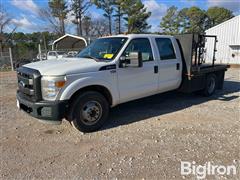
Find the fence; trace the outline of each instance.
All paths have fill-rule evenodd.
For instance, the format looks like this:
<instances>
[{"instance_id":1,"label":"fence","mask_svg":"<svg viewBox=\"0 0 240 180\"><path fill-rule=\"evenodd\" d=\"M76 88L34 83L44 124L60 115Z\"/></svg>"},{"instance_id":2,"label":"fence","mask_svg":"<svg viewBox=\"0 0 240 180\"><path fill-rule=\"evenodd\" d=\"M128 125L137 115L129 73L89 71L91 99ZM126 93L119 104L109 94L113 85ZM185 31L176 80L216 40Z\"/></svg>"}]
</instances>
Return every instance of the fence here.
<instances>
[{"instance_id":1,"label":"fence","mask_svg":"<svg viewBox=\"0 0 240 180\"><path fill-rule=\"evenodd\" d=\"M10 47L8 50L6 48L4 51L0 51L0 69L1 71L12 70L12 71L14 70L14 66L12 56L12 51Z\"/></svg>"}]
</instances>

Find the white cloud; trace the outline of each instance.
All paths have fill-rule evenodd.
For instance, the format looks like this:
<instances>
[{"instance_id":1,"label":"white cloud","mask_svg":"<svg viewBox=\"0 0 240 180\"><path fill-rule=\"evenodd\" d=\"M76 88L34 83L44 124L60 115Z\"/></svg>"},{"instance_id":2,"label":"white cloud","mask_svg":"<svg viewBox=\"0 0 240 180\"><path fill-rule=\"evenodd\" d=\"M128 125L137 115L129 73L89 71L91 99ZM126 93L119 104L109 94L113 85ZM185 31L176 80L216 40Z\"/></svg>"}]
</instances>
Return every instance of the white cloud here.
<instances>
[{"instance_id":1,"label":"white cloud","mask_svg":"<svg viewBox=\"0 0 240 180\"><path fill-rule=\"evenodd\" d=\"M19 9L28 11L34 14L38 14L39 10L39 7L32 1L34 0L23 0L25 1L21 0L12 0L11 3L13 5Z\"/></svg>"},{"instance_id":2,"label":"white cloud","mask_svg":"<svg viewBox=\"0 0 240 180\"><path fill-rule=\"evenodd\" d=\"M36 23L32 22L29 21L26 17L22 15L21 19L13 19L11 20L14 25L22 29L31 30L36 30L37 28L37 27Z\"/></svg>"},{"instance_id":3,"label":"white cloud","mask_svg":"<svg viewBox=\"0 0 240 180\"><path fill-rule=\"evenodd\" d=\"M147 11L151 12L151 16L150 19L159 20L165 15L168 8L166 4L161 3L157 3L156 0L147 0L149 1L145 1L143 2L145 6L147 9Z\"/></svg>"},{"instance_id":4,"label":"white cloud","mask_svg":"<svg viewBox=\"0 0 240 180\"><path fill-rule=\"evenodd\" d=\"M147 0L143 2L143 3L147 9L148 12L151 12L151 15L149 19L148 20L149 24L152 26L151 29L152 32L160 31L160 26L159 28L160 22L162 18L166 13L168 8L166 4L162 3L155 2L157 1L155 0Z\"/></svg>"},{"instance_id":5,"label":"white cloud","mask_svg":"<svg viewBox=\"0 0 240 180\"><path fill-rule=\"evenodd\" d=\"M240 13L240 4L238 0L227 0L229 1L225 0L208 0L208 7L218 6L226 8L236 13Z\"/></svg>"}]
</instances>

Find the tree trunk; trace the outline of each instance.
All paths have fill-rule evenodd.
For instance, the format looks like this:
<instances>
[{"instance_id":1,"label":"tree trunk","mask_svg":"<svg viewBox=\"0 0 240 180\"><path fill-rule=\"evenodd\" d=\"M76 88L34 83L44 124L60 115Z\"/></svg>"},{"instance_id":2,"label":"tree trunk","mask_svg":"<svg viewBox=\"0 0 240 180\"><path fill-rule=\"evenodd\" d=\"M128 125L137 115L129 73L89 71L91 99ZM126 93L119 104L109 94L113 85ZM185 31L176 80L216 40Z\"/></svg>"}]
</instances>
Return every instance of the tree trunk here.
<instances>
[{"instance_id":1,"label":"tree trunk","mask_svg":"<svg viewBox=\"0 0 240 180\"><path fill-rule=\"evenodd\" d=\"M60 31L61 35L64 35L65 34L65 30L64 19L60 17L59 19L60 23Z\"/></svg>"},{"instance_id":2,"label":"tree trunk","mask_svg":"<svg viewBox=\"0 0 240 180\"><path fill-rule=\"evenodd\" d=\"M111 21L111 15L108 16L109 22L109 33L111 36L112 32Z\"/></svg>"},{"instance_id":3,"label":"tree trunk","mask_svg":"<svg viewBox=\"0 0 240 180\"><path fill-rule=\"evenodd\" d=\"M121 34L121 16L119 14L119 20L118 21L119 25L117 26L119 26L119 30L118 34Z\"/></svg>"},{"instance_id":4,"label":"tree trunk","mask_svg":"<svg viewBox=\"0 0 240 180\"><path fill-rule=\"evenodd\" d=\"M78 9L79 7L78 14L78 22L79 30L78 35L81 36L82 36L82 13L81 8L82 10L82 3L84 3L80 0L78 0L78 7L79 5Z\"/></svg>"},{"instance_id":5,"label":"tree trunk","mask_svg":"<svg viewBox=\"0 0 240 180\"><path fill-rule=\"evenodd\" d=\"M62 19L62 25L63 31L63 35L65 35L65 26L64 19Z\"/></svg>"},{"instance_id":6,"label":"tree trunk","mask_svg":"<svg viewBox=\"0 0 240 180\"><path fill-rule=\"evenodd\" d=\"M118 34L121 34L121 9L119 5L118 10Z\"/></svg>"},{"instance_id":7,"label":"tree trunk","mask_svg":"<svg viewBox=\"0 0 240 180\"><path fill-rule=\"evenodd\" d=\"M79 35L82 36L82 18L80 14L79 21Z\"/></svg>"}]
</instances>

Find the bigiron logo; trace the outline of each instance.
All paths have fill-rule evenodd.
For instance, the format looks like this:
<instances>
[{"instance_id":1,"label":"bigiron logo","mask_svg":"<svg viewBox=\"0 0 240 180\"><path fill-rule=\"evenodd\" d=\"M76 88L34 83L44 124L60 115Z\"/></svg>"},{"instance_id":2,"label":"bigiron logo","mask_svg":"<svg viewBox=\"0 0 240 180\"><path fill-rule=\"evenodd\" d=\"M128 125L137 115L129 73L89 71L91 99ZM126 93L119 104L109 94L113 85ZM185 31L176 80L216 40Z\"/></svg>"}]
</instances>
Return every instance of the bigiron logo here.
<instances>
[{"instance_id":1,"label":"bigiron logo","mask_svg":"<svg viewBox=\"0 0 240 180\"><path fill-rule=\"evenodd\" d=\"M185 175L183 176L190 175L195 175L197 179L202 179L206 178L207 175L236 175L237 173L237 169L235 164L227 165L228 166L222 165L217 165L210 163L212 162L207 162L203 165L197 165L195 161L190 162L186 161L181 161L181 175Z\"/></svg>"}]
</instances>

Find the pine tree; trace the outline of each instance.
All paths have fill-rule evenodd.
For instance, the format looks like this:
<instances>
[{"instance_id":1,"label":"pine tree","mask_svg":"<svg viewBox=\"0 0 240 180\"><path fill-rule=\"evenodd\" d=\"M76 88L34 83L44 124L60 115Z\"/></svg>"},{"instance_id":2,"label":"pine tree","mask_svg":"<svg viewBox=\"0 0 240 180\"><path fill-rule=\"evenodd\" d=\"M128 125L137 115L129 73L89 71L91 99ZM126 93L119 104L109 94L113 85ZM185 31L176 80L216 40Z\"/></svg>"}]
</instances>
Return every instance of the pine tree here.
<instances>
[{"instance_id":1,"label":"pine tree","mask_svg":"<svg viewBox=\"0 0 240 180\"><path fill-rule=\"evenodd\" d=\"M115 14L113 15L115 18L115 31L117 34L121 34L122 18L124 14L122 9L121 4L122 1L120 0L115 0L114 4L115 8L114 11L115 9Z\"/></svg>"},{"instance_id":2,"label":"pine tree","mask_svg":"<svg viewBox=\"0 0 240 180\"><path fill-rule=\"evenodd\" d=\"M160 24L160 26L162 29L164 34L169 34L173 35L174 34L178 34L179 32L179 30L180 26L178 17L179 13L178 15L178 10L176 6L170 6L172 7L168 8L166 15L162 18L162 20Z\"/></svg>"},{"instance_id":3,"label":"pine tree","mask_svg":"<svg viewBox=\"0 0 240 180\"><path fill-rule=\"evenodd\" d=\"M109 34L112 34L112 15L114 10L113 6L115 1L113 0L93 0L93 1L96 6L104 11L104 14L103 14L107 19L108 17L109 30Z\"/></svg>"},{"instance_id":4,"label":"pine tree","mask_svg":"<svg viewBox=\"0 0 240 180\"><path fill-rule=\"evenodd\" d=\"M209 19L208 26L208 28L210 28L223 22L233 17L234 17L233 13L229 10L222 7L210 7L207 11L206 13Z\"/></svg>"},{"instance_id":5,"label":"pine tree","mask_svg":"<svg viewBox=\"0 0 240 180\"><path fill-rule=\"evenodd\" d=\"M65 34L65 25L64 21L66 18L68 12L68 8L65 1L63 0L49 0L49 3L48 3L51 10L52 17L53 16L57 18L58 18L60 26L60 34L63 35Z\"/></svg>"},{"instance_id":6,"label":"pine tree","mask_svg":"<svg viewBox=\"0 0 240 180\"><path fill-rule=\"evenodd\" d=\"M72 0L71 8L73 11L73 15L75 15L75 20L72 22L77 25L77 34L81 36L83 35L83 31L82 22L86 12L91 5L91 4L90 0Z\"/></svg>"},{"instance_id":7,"label":"pine tree","mask_svg":"<svg viewBox=\"0 0 240 180\"><path fill-rule=\"evenodd\" d=\"M124 12L126 15L127 16L123 18L127 21L128 33L140 33L145 32L152 26L148 25L147 20L149 18L151 14L151 12L147 12L147 10L143 3L142 4L141 0L122 0L121 6L124 11Z\"/></svg>"},{"instance_id":8,"label":"pine tree","mask_svg":"<svg viewBox=\"0 0 240 180\"><path fill-rule=\"evenodd\" d=\"M205 11L200 9L200 8L194 6L190 8L186 11L186 19L190 20L189 21L190 27L189 27L187 32L190 33L204 33L205 30L207 25L207 16Z\"/></svg>"},{"instance_id":9,"label":"pine tree","mask_svg":"<svg viewBox=\"0 0 240 180\"><path fill-rule=\"evenodd\" d=\"M82 22L82 27L84 31L86 37L87 35L87 37L91 34L89 34L91 30L91 22L92 24L91 20L92 22L91 17L87 16L84 16Z\"/></svg>"}]
</instances>

